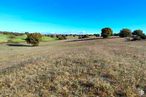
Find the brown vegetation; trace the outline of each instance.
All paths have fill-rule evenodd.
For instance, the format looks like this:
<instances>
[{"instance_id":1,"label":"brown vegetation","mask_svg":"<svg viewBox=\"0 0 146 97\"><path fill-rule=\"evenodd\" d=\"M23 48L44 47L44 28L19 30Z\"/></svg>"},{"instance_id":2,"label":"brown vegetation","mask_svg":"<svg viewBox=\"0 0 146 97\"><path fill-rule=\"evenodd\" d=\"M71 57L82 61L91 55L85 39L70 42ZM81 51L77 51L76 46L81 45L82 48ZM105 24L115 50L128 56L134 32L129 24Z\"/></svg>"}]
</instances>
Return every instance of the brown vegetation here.
<instances>
[{"instance_id":1,"label":"brown vegetation","mask_svg":"<svg viewBox=\"0 0 146 97\"><path fill-rule=\"evenodd\" d=\"M0 95L2 97L63 97L122 97L140 97L139 88L141 91L145 91L146 83L146 49L146 45L145 41L125 42L125 40L118 38L120 39L103 39L83 41L74 42L58 41L47 43L43 43L38 47L30 48L32 47L18 47L6 46L5 44L1 44L0 49Z\"/></svg>"}]
</instances>

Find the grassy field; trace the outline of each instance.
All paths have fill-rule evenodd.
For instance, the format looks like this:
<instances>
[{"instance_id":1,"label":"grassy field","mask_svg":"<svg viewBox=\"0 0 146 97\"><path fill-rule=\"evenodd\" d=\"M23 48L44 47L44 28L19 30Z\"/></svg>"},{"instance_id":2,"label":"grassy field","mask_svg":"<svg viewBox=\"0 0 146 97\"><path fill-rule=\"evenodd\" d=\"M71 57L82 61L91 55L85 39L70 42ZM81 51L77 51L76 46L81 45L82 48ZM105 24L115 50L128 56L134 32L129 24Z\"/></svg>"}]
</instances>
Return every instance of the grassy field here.
<instances>
[{"instance_id":1,"label":"grassy field","mask_svg":"<svg viewBox=\"0 0 146 97\"><path fill-rule=\"evenodd\" d=\"M7 42L8 40L8 36L6 35L0 34L0 43Z\"/></svg>"},{"instance_id":2,"label":"grassy field","mask_svg":"<svg viewBox=\"0 0 146 97\"><path fill-rule=\"evenodd\" d=\"M42 42L54 41L58 39L56 38L50 38L52 37L43 36L42 38Z\"/></svg>"},{"instance_id":3,"label":"grassy field","mask_svg":"<svg viewBox=\"0 0 146 97\"><path fill-rule=\"evenodd\" d=\"M144 41L127 42L123 39L118 38L116 39L101 39L78 41L69 40L63 41L42 42L39 47L30 47L26 44L22 44L19 46L3 44L0 44L0 97L140 97L146 90L146 42Z\"/></svg>"},{"instance_id":4,"label":"grassy field","mask_svg":"<svg viewBox=\"0 0 146 97\"><path fill-rule=\"evenodd\" d=\"M12 35L8 35L0 34L0 43L7 43L5 42L18 43L25 42L25 40L27 36L27 35L16 36ZM41 41L44 42L53 41L57 40L57 38L53 38L45 36L43 36Z\"/></svg>"}]
</instances>

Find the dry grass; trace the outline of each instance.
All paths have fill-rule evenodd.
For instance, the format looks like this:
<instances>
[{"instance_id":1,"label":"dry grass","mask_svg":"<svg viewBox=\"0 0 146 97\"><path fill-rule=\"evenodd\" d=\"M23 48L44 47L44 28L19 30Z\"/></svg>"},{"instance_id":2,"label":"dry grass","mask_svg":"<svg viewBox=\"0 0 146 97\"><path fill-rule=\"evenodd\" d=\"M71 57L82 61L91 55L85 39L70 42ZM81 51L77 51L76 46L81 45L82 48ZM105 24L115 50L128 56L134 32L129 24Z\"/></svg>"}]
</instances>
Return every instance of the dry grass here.
<instances>
[{"instance_id":1,"label":"dry grass","mask_svg":"<svg viewBox=\"0 0 146 97\"><path fill-rule=\"evenodd\" d=\"M71 42L61 41L46 43L42 43L40 47L9 47L4 44L0 46L0 96L3 97L99 97L140 97L139 90L145 91L146 85L146 45L145 41L135 42L126 42L122 39L100 39L96 40L81 41Z\"/></svg>"}]
</instances>

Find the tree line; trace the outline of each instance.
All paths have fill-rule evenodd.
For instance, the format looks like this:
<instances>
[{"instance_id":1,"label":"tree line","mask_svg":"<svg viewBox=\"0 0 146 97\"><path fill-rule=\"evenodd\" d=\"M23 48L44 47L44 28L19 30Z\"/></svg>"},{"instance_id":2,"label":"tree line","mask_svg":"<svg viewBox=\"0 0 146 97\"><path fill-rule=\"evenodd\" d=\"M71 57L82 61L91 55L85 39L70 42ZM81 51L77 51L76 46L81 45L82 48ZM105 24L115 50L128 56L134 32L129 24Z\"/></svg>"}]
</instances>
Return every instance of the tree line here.
<instances>
[{"instance_id":1,"label":"tree line","mask_svg":"<svg viewBox=\"0 0 146 97\"><path fill-rule=\"evenodd\" d=\"M141 40L146 39L146 36L142 30L138 29L139 30L134 30L133 33L130 29L126 28L125 28L119 31L121 32L117 33L113 33L113 31L110 27L106 27L102 29L101 28L101 32L99 35L98 33L94 34L81 34L83 35L79 34L47 34L43 35L39 33L31 33L27 32L23 33L14 32L0 31L1 34L10 35L20 36L21 35L27 35L27 38L25 39L27 43L32 44L34 46L38 46L40 41L42 37L42 36L46 36L54 38L57 38L59 40L63 40L67 39L68 36L77 37L78 37L78 39L90 38L91 36L103 38L109 38L113 36L121 37L122 38L127 37L131 38L129 40L135 41L136 40Z\"/></svg>"},{"instance_id":2,"label":"tree line","mask_svg":"<svg viewBox=\"0 0 146 97\"><path fill-rule=\"evenodd\" d=\"M146 39L146 36L142 30L138 29L139 30L134 30L133 32L129 29L127 28L125 28L121 30L120 31L117 35L116 33L115 36L118 36L122 38L127 37L131 37L131 40L135 41L133 40L139 40ZM111 36L114 36L113 31L112 29L107 27L108 28L103 28L101 31L101 35L103 38L107 38Z\"/></svg>"}]
</instances>

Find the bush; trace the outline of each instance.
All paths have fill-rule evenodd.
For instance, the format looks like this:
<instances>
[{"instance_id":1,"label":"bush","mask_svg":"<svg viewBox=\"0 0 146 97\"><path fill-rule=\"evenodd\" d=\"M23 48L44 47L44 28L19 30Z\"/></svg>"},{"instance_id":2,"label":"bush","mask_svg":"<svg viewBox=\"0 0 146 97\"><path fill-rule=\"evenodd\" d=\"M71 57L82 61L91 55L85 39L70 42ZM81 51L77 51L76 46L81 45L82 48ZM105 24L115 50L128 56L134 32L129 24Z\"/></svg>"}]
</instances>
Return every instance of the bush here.
<instances>
[{"instance_id":1,"label":"bush","mask_svg":"<svg viewBox=\"0 0 146 97\"><path fill-rule=\"evenodd\" d=\"M56 38L56 35L52 34L48 37L55 38ZM48 36L48 35L47 34L47 36Z\"/></svg>"},{"instance_id":2,"label":"bush","mask_svg":"<svg viewBox=\"0 0 146 97\"><path fill-rule=\"evenodd\" d=\"M113 32L111 28L103 28L101 31L101 35L103 38L107 38L112 35Z\"/></svg>"},{"instance_id":3,"label":"bush","mask_svg":"<svg viewBox=\"0 0 146 97\"><path fill-rule=\"evenodd\" d=\"M130 37L132 34L131 30L129 29L122 29L119 34L120 37Z\"/></svg>"},{"instance_id":4,"label":"bush","mask_svg":"<svg viewBox=\"0 0 146 97\"><path fill-rule=\"evenodd\" d=\"M16 38L16 36L12 34L13 35L9 35L9 38L12 39Z\"/></svg>"},{"instance_id":5,"label":"bush","mask_svg":"<svg viewBox=\"0 0 146 97\"><path fill-rule=\"evenodd\" d=\"M78 36L74 34L73 37L74 37Z\"/></svg>"},{"instance_id":6,"label":"bush","mask_svg":"<svg viewBox=\"0 0 146 97\"><path fill-rule=\"evenodd\" d=\"M80 35L79 34L78 39L82 39L82 35Z\"/></svg>"},{"instance_id":7,"label":"bush","mask_svg":"<svg viewBox=\"0 0 146 97\"><path fill-rule=\"evenodd\" d=\"M79 39L88 38L89 38L89 35L79 35Z\"/></svg>"},{"instance_id":8,"label":"bush","mask_svg":"<svg viewBox=\"0 0 146 97\"><path fill-rule=\"evenodd\" d=\"M42 39L42 35L39 33L30 33L32 34L27 34L27 38L25 39L28 44L32 44L34 46L38 46L41 39Z\"/></svg>"},{"instance_id":9,"label":"bush","mask_svg":"<svg viewBox=\"0 0 146 97\"><path fill-rule=\"evenodd\" d=\"M136 35L132 35L131 37L127 37L126 40L129 41L137 41L143 39L141 37Z\"/></svg>"},{"instance_id":10,"label":"bush","mask_svg":"<svg viewBox=\"0 0 146 97\"><path fill-rule=\"evenodd\" d=\"M100 37L100 34L94 34L95 37Z\"/></svg>"},{"instance_id":11,"label":"bush","mask_svg":"<svg viewBox=\"0 0 146 97\"><path fill-rule=\"evenodd\" d=\"M135 30L135 32L134 30L132 34L138 36L142 39L146 39L146 35L144 34L142 30Z\"/></svg>"},{"instance_id":12,"label":"bush","mask_svg":"<svg viewBox=\"0 0 146 97\"><path fill-rule=\"evenodd\" d=\"M67 35L58 35L56 36L59 40L63 40L67 39L66 36Z\"/></svg>"},{"instance_id":13,"label":"bush","mask_svg":"<svg viewBox=\"0 0 146 97\"><path fill-rule=\"evenodd\" d=\"M119 36L119 33L114 33L113 36Z\"/></svg>"},{"instance_id":14,"label":"bush","mask_svg":"<svg viewBox=\"0 0 146 97\"><path fill-rule=\"evenodd\" d=\"M141 37L136 35L133 35L132 37L132 41L141 40Z\"/></svg>"}]
</instances>

